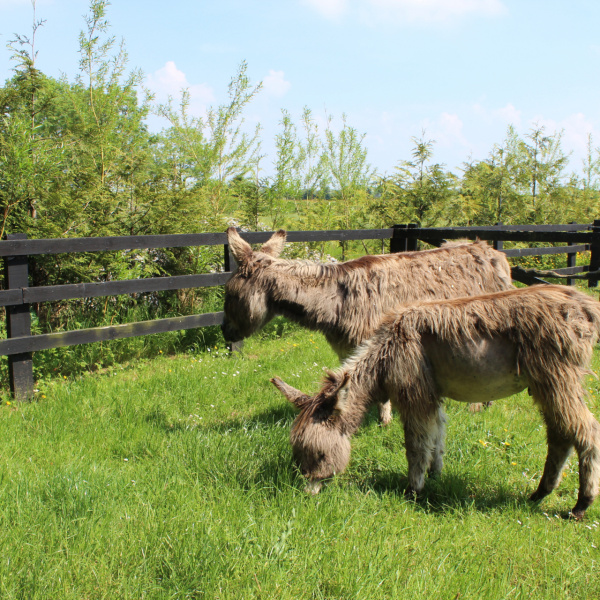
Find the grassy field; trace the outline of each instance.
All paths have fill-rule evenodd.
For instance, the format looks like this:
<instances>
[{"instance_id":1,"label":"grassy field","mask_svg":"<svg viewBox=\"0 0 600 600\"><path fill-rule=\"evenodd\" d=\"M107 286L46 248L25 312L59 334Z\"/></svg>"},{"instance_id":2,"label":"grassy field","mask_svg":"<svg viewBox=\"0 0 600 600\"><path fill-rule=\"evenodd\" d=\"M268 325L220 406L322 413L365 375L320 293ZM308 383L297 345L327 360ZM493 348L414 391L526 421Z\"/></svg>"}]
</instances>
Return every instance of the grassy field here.
<instances>
[{"instance_id":1,"label":"grassy field","mask_svg":"<svg viewBox=\"0 0 600 600\"><path fill-rule=\"evenodd\" d=\"M289 327L281 339L273 335L249 339L241 355L229 356L223 347L188 355L166 356L93 375L46 384L36 403L0 406L0 599L43 599L353 599L596 599L600 597L600 502L595 503L582 523L560 519L574 504L578 487L576 462L571 461L560 489L536 507L525 500L535 488L545 459L545 438L541 420L526 394L497 403L482 413L470 414L464 406L450 402L446 464L442 477L427 482L425 498L417 504L404 498L406 467L401 426L396 418L389 428L379 428L373 412L354 439L350 468L315 498L304 495L302 480L292 465L288 437L294 411L268 381L275 374L309 393L316 390L324 366L336 366L336 359L321 336ZM591 408L600 417L599 382L590 378Z\"/></svg>"}]
</instances>

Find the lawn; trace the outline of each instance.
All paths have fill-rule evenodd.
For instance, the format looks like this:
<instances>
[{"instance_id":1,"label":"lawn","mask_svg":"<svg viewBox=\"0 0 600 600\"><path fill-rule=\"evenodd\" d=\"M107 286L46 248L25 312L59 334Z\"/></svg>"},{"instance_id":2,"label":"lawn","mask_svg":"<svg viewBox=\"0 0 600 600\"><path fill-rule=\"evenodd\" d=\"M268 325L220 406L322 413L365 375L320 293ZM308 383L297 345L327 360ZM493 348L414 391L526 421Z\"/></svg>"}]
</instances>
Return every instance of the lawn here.
<instances>
[{"instance_id":1,"label":"lawn","mask_svg":"<svg viewBox=\"0 0 600 600\"><path fill-rule=\"evenodd\" d=\"M600 597L600 501L593 505L582 523L560 518L574 505L578 486L576 461L571 461L560 488L538 506L526 501L538 482L545 457L545 435L540 417L525 392L474 415L459 403L450 402L446 464L441 478L427 482L424 499L417 503L404 499L406 467L402 429L396 416L390 427L381 428L372 412L355 438L349 468L314 498L303 493L303 481L292 464L288 436L295 412L268 381L275 374L308 393L316 390L324 367L338 363L320 335L285 326L283 337L258 336L247 341L241 354L230 356L222 346L186 355L164 356L100 373L46 384L35 403L0 406L0 593L1 599L184 599L449 599L596 599ZM590 408L600 417L600 384L590 377ZM594 369L600 372L600 355L595 356Z\"/></svg>"}]
</instances>

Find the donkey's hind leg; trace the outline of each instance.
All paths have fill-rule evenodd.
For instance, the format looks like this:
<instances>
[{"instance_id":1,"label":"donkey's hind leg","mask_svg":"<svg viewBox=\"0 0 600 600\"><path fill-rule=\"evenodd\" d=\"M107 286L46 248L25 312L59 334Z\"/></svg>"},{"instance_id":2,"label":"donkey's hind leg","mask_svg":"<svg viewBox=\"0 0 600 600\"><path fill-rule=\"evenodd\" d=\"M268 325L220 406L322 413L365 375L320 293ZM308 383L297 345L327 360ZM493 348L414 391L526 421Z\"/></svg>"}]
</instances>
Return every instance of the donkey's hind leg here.
<instances>
[{"instance_id":1,"label":"donkey's hind leg","mask_svg":"<svg viewBox=\"0 0 600 600\"><path fill-rule=\"evenodd\" d=\"M539 483L537 490L531 495L529 499L535 502L539 502L553 491L559 484L561 480L563 469L573 449L573 444L570 439L566 438L557 427L551 424L547 423L547 434L548 452L542 477Z\"/></svg>"},{"instance_id":2,"label":"donkey's hind leg","mask_svg":"<svg viewBox=\"0 0 600 600\"><path fill-rule=\"evenodd\" d=\"M540 402L548 431L548 455L545 468L538 489L530 498L535 501L540 500L550 493L560 482L563 467L574 445L579 456L579 491L577 503L570 513L574 518L581 519L598 494L600 475L600 426L583 401L584 392L577 378L573 376L572 381L563 381L564 389L569 389L569 396L551 392ZM534 397L539 400L539 396L534 393ZM569 378L566 373L564 379Z\"/></svg>"},{"instance_id":3,"label":"donkey's hind leg","mask_svg":"<svg viewBox=\"0 0 600 600\"><path fill-rule=\"evenodd\" d=\"M583 518L586 510L592 503L598 494L599 490L600 472L600 425L588 410L589 416L587 426L580 439L576 440L575 444L579 457L579 492L577 502L571 513L572 517L578 520Z\"/></svg>"}]
</instances>

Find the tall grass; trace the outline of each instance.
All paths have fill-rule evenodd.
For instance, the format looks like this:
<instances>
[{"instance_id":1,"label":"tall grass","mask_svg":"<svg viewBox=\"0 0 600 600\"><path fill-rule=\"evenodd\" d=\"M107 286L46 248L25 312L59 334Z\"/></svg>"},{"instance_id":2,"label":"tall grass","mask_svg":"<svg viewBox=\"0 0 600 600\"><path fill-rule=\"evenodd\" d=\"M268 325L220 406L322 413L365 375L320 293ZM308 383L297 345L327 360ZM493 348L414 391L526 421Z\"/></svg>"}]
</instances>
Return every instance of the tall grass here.
<instances>
[{"instance_id":1,"label":"tall grass","mask_svg":"<svg viewBox=\"0 0 600 600\"><path fill-rule=\"evenodd\" d=\"M471 414L460 404L449 402L448 448L443 476L427 482L424 500L415 503L404 498L406 467L402 430L397 417L388 428L380 428L373 413L355 437L350 467L315 498L303 494L303 481L292 464L288 436L295 411L267 381L276 374L307 392L316 391L323 367L338 363L321 336L290 328L283 339L270 334L249 340L241 355L230 356L223 347L138 361L105 372L46 382L34 404L3 404L0 410L0 593L2 599L190 598L249 599L496 599L503 598L593 599L600 597L599 503L595 504L581 524L559 518L574 504L578 486L576 461L571 461L560 489L536 507L525 500L537 484L545 457L545 437L541 420L526 394L496 403L483 413ZM599 416L599 382L589 379L591 409Z\"/></svg>"}]
</instances>

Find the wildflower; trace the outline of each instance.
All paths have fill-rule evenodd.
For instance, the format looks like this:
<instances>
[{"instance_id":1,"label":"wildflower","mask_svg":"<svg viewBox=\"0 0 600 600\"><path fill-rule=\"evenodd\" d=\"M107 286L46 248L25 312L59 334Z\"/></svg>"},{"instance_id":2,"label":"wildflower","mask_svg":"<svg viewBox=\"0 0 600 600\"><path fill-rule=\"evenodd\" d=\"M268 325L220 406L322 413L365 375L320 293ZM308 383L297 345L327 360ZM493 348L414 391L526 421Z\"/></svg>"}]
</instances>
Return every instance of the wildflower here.
<instances>
[{"instance_id":1,"label":"wildflower","mask_svg":"<svg viewBox=\"0 0 600 600\"><path fill-rule=\"evenodd\" d=\"M515 466L518 464L515 462L511 462L511 465Z\"/></svg>"},{"instance_id":2,"label":"wildflower","mask_svg":"<svg viewBox=\"0 0 600 600\"><path fill-rule=\"evenodd\" d=\"M9 401L6 402L7 406L10 406L12 403Z\"/></svg>"},{"instance_id":3,"label":"wildflower","mask_svg":"<svg viewBox=\"0 0 600 600\"><path fill-rule=\"evenodd\" d=\"M159 354L162 354L164 352L161 350L159 350Z\"/></svg>"},{"instance_id":4,"label":"wildflower","mask_svg":"<svg viewBox=\"0 0 600 600\"><path fill-rule=\"evenodd\" d=\"M487 442L483 440L480 439L479 441L482 445L482 446L486 447L487 446Z\"/></svg>"},{"instance_id":5,"label":"wildflower","mask_svg":"<svg viewBox=\"0 0 600 600\"><path fill-rule=\"evenodd\" d=\"M63 377L66 381L67 377L65 374Z\"/></svg>"}]
</instances>

